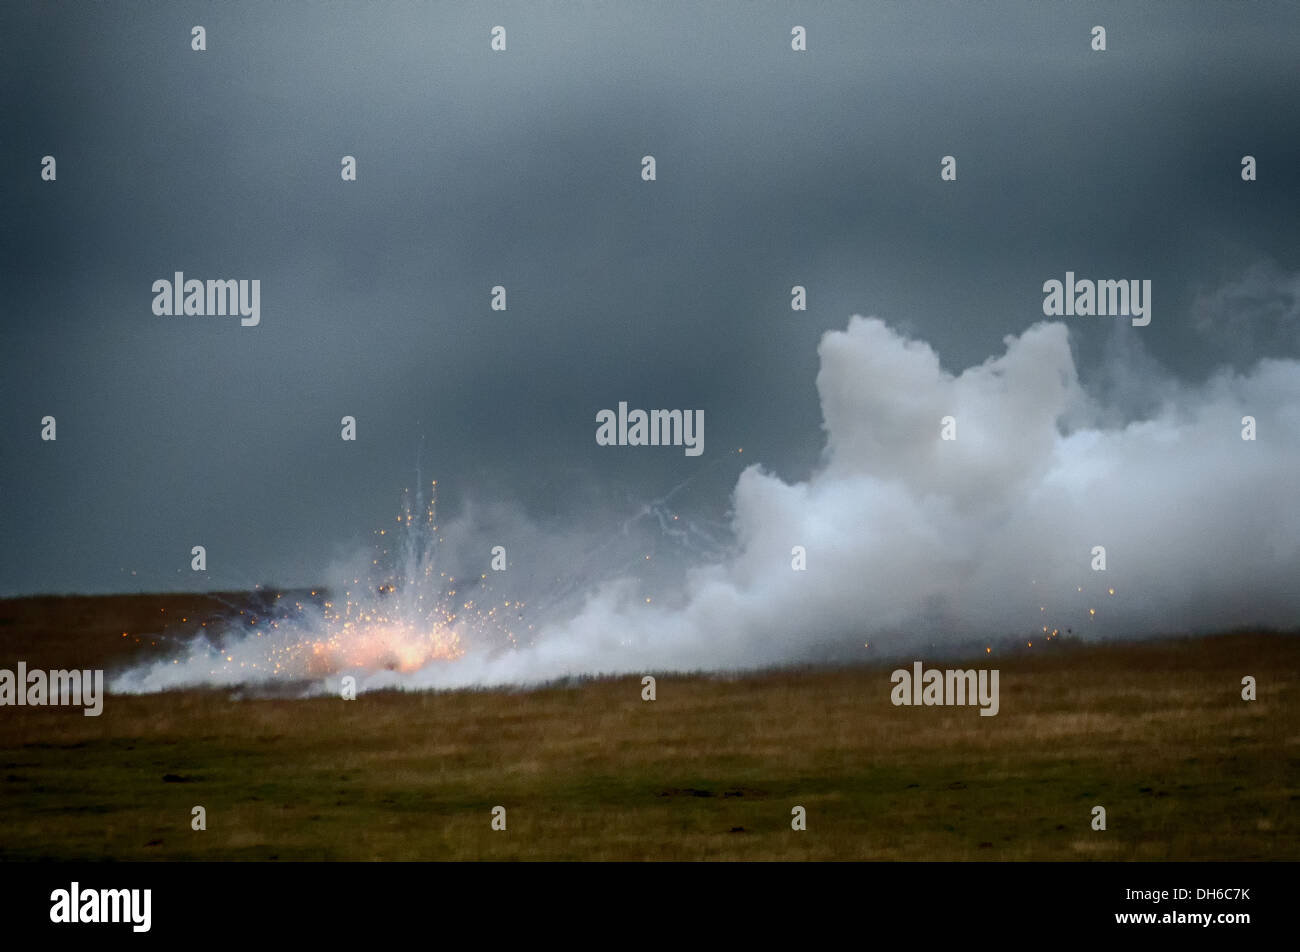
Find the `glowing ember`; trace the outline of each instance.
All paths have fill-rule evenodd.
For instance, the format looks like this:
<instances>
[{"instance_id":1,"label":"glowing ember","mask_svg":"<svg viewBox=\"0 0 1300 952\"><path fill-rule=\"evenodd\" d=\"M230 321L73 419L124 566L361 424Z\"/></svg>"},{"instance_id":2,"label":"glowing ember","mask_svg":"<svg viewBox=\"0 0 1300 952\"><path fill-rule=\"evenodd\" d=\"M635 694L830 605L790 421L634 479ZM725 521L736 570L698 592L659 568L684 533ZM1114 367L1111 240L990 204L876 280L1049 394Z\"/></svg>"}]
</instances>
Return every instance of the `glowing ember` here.
<instances>
[{"instance_id":1,"label":"glowing ember","mask_svg":"<svg viewBox=\"0 0 1300 952\"><path fill-rule=\"evenodd\" d=\"M515 647L516 639L495 607L479 608L474 599L456 591L467 584L437 570L435 556L440 539L436 522L434 481L427 506L422 497L405 491L396 529L379 530L371 577L352 579L341 600L314 589L319 601L300 600L286 606L276 594L269 609L240 609L248 624L227 631L226 643L215 647L202 640L191 645L192 661L207 651L209 675L212 679L245 681L318 679L338 674L385 670L412 673L434 663L450 663L465 655L468 642L489 651ZM523 602L504 602L514 616L522 618ZM486 594L486 572L470 581Z\"/></svg>"}]
</instances>

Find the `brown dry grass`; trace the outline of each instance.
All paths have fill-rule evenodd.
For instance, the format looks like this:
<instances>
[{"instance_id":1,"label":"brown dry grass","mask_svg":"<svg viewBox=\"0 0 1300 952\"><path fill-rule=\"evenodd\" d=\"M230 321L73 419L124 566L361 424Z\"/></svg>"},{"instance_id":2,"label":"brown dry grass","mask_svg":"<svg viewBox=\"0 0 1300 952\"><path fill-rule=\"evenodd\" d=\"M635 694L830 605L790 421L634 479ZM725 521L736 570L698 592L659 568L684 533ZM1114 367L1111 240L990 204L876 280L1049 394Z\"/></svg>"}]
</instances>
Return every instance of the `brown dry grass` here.
<instances>
[{"instance_id":1,"label":"brown dry grass","mask_svg":"<svg viewBox=\"0 0 1300 952\"><path fill-rule=\"evenodd\" d=\"M738 677L660 675L656 702L642 702L637 676L522 692L381 693L355 700L236 700L217 690L109 698L99 719L61 708L0 708L0 858L139 859L1020 859L1300 859L1300 639L1290 635L1236 634L1130 645L1048 645L1011 656L982 656L971 663L1001 670L1001 713L980 718L976 708L892 707L888 666L768 672ZM92 667L121 663L169 637L135 639L165 616L200 619L215 606L195 596L0 601L0 667ZM1242 702L1239 681L1247 673L1259 679L1259 701ZM190 809L199 803L208 809L208 831L190 830ZM507 806L508 831L490 830L490 809ZM790 830L791 807L807 807L808 831ZM1108 830L1089 829L1094 804L1108 809Z\"/></svg>"}]
</instances>

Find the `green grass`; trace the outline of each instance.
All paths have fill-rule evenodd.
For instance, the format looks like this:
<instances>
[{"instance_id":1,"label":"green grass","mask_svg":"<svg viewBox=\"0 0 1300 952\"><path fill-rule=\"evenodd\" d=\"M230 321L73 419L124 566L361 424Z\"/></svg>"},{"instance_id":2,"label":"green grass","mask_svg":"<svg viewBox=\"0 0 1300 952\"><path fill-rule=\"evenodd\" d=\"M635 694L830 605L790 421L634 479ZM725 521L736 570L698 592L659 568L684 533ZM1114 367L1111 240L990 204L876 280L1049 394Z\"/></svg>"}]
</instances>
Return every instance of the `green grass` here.
<instances>
[{"instance_id":1,"label":"green grass","mask_svg":"<svg viewBox=\"0 0 1300 952\"><path fill-rule=\"evenodd\" d=\"M380 693L357 699L233 700L222 690L108 697L101 718L66 708L0 707L0 859L436 860L505 859L1296 860L1300 855L1300 641L1294 635L1240 634L1129 645L1047 645L1010 656L982 656L971 663L1001 670L1001 711L981 718L977 708L895 707L889 701L891 665L769 672L739 677L659 675L657 701L642 702L639 675L523 692ZM121 638L122 606L103 623L86 623L85 599L53 600L42 608L0 601L0 665L107 664L152 647ZM82 633L48 632L62 601L75 602ZM1241 701L1239 679L1249 673L1259 680L1259 701ZM508 810L508 830L492 832L490 810L499 803ZM791 831L791 807L807 808L808 831ZM190 830L193 805L207 808L207 831ZM1089 828L1094 804L1107 808L1108 830Z\"/></svg>"}]
</instances>

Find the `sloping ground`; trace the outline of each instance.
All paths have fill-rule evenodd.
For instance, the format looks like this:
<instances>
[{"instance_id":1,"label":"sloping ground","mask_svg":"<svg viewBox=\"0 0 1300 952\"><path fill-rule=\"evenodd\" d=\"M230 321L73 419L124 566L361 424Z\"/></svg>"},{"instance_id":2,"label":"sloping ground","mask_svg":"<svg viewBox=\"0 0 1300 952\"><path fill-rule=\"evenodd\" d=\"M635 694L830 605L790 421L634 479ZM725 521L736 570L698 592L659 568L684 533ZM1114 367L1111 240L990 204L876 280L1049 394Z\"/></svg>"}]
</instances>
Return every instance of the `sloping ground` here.
<instances>
[{"instance_id":1,"label":"sloping ground","mask_svg":"<svg viewBox=\"0 0 1300 952\"><path fill-rule=\"evenodd\" d=\"M1249 633L1122 645L1049 643L1012 655L979 655L970 665L1000 669L1000 713L981 718L976 707L897 707L890 703L890 665L730 676L658 675L656 701L642 701L640 677L611 678L537 690L362 695L358 700L235 700L222 690L107 697L102 717L85 717L79 708L0 707L0 859L1141 859L1300 859L1300 637ZM152 650L225 608L207 595L0 600L0 669L113 666ZM1258 701L1241 700L1241 678L1258 680ZM491 830L493 806L506 807L506 831ZM791 830L793 807L806 808L807 831ZM190 829L194 806L206 809L207 831ZM1107 830L1090 828L1095 805L1106 808ZM149 635L167 615L175 619L167 635Z\"/></svg>"}]
</instances>

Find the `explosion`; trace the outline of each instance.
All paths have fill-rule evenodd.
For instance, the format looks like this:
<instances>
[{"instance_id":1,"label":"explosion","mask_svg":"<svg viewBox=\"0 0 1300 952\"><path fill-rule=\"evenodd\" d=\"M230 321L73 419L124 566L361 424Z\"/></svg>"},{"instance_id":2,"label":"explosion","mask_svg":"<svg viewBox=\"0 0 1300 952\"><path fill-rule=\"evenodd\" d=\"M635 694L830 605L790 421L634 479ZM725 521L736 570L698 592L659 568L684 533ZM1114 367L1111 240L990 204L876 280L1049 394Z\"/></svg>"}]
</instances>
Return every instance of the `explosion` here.
<instances>
[{"instance_id":1,"label":"explosion","mask_svg":"<svg viewBox=\"0 0 1300 952\"><path fill-rule=\"evenodd\" d=\"M185 666L186 676L182 682L237 683L320 681L334 676L384 671L407 673L461 659L470 643L487 652L515 647L517 638L495 605L484 610L475 598L457 595L462 584L436 566L440 538L436 518L436 481L432 481L427 502L422 495L405 489L395 528L378 530L371 575L354 577L338 603L322 591L311 593L319 599L294 600L288 608L280 605L281 594L265 605L248 604L238 610L245 622L227 625L214 642L200 636L187 646L187 655L173 658L166 667ZM523 602L504 601L501 605L522 618ZM486 573L468 584L487 596Z\"/></svg>"}]
</instances>

